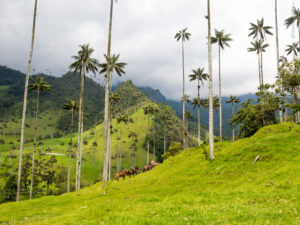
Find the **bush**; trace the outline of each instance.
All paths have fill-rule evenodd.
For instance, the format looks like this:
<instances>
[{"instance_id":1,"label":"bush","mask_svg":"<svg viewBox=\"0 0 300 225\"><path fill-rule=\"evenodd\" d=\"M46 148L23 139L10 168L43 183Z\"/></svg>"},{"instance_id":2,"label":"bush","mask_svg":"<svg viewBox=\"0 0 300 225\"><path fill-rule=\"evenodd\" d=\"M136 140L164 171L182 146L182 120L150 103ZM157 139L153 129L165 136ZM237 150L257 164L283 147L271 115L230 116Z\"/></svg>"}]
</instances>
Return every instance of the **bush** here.
<instances>
[{"instance_id":1,"label":"bush","mask_svg":"<svg viewBox=\"0 0 300 225\"><path fill-rule=\"evenodd\" d=\"M178 142L174 142L170 145L169 150L169 151L161 156L165 159L166 159L170 157L170 156L174 156L183 150L182 144Z\"/></svg>"},{"instance_id":2,"label":"bush","mask_svg":"<svg viewBox=\"0 0 300 225\"><path fill-rule=\"evenodd\" d=\"M0 139L0 144L5 144L5 141L2 139Z\"/></svg>"},{"instance_id":3,"label":"bush","mask_svg":"<svg viewBox=\"0 0 300 225\"><path fill-rule=\"evenodd\" d=\"M17 176L15 175L13 175L9 177L8 180L5 185L4 190L4 200L7 201L15 201L17 188Z\"/></svg>"},{"instance_id":4,"label":"bush","mask_svg":"<svg viewBox=\"0 0 300 225\"><path fill-rule=\"evenodd\" d=\"M93 146L95 147L98 146L97 142L93 142Z\"/></svg>"}]
</instances>

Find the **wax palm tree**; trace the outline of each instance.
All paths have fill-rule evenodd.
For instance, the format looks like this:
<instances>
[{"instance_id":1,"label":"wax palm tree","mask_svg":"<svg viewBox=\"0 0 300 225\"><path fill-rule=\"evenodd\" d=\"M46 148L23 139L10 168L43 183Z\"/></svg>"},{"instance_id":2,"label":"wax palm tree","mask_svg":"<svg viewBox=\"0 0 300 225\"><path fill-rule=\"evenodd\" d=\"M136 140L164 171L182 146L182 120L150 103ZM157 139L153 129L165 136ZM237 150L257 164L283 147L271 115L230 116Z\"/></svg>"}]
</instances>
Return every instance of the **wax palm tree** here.
<instances>
[{"instance_id":1,"label":"wax palm tree","mask_svg":"<svg viewBox=\"0 0 300 225\"><path fill-rule=\"evenodd\" d=\"M81 166L82 152L83 130L83 105L84 97L83 99L84 89L84 85L85 77L86 73L91 72L95 74L98 70L98 68L99 64L97 59L93 58L91 58L91 56L94 51L93 49L89 47L89 44L85 44L83 45L79 45L80 49L78 52L78 55L72 57L75 61L70 65L70 69L75 71L73 72L78 73L82 74L81 75L80 99L79 104L79 108L78 131L78 144L77 157L76 170L75 191L80 190L80 182Z\"/></svg>"},{"instance_id":2,"label":"wax palm tree","mask_svg":"<svg viewBox=\"0 0 300 225\"><path fill-rule=\"evenodd\" d=\"M113 72L116 72L118 76L122 77L121 76L125 74L124 67L128 64L123 62L119 62L120 54L113 54L110 58L106 55L104 53L104 55L106 62L101 64L100 65L101 71L100 69L100 74L104 73L108 71L109 71L109 93L112 92L112 78ZM106 157L106 152L104 152L104 159L103 172L103 176L106 176L103 180L107 181L107 172L108 172L109 176L108 176L110 181L110 175L111 167L110 169L111 155L111 132L112 114L112 110L110 104L108 106L108 110L109 116L108 114L109 121L109 125L107 129L108 133L108 136L105 143L108 147L107 151L107 155ZM104 168L109 170L106 172L104 172ZM107 158L107 162L105 161Z\"/></svg>"},{"instance_id":3,"label":"wax palm tree","mask_svg":"<svg viewBox=\"0 0 300 225\"><path fill-rule=\"evenodd\" d=\"M263 42L265 41L261 40L258 40L260 41L251 42L252 47L248 48L248 51L251 52L256 52L258 56L259 72L259 84L260 86L263 85L263 62L262 53L265 52L267 47L269 47L269 44Z\"/></svg>"},{"instance_id":4,"label":"wax palm tree","mask_svg":"<svg viewBox=\"0 0 300 225\"><path fill-rule=\"evenodd\" d=\"M210 159L213 160L214 158L214 129L213 110L213 84L212 75L213 77L212 70L212 60L211 33L211 23L210 4L210 0L207 0L207 15L206 17L208 21L208 65L209 85L209 137L210 155Z\"/></svg>"},{"instance_id":5,"label":"wax palm tree","mask_svg":"<svg viewBox=\"0 0 300 225\"><path fill-rule=\"evenodd\" d=\"M214 96L213 99L213 108L217 113L217 110L219 106L219 100L218 96ZM202 104L205 108L209 108L210 107L209 103L209 99L204 99Z\"/></svg>"},{"instance_id":6,"label":"wax palm tree","mask_svg":"<svg viewBox=\"0 0 300 225\"><path fill-rule=\"evenodd\" d=\"M37 13L37 0L35 0L34 11L33 19L31 44L28 62L26 75L25 80L24 96L23 107L22 117L21 130L20 146L19 161L18 169L17 186L16 201L19 201L20 197L21 186L22 166L22 161L24 142L24 133L26 116L27 102L28 89L29 79L31 69L31 65L33 52L35 36L36 15Z\"/></svg>"},{"instance_id":7,"label":"wax palm tree","mask_svg":"<svg viewBox=\"0 0 300 225\"><path fill-rule=\"evenodd\" d=\"M149 134L150 128L150 116L153 116L157 111L158 113L158 105L153 103L151 103L147 105L143 108L145 116L146 115L148 115L148 134L146 138L147 140L147 156L146 163L149 164L149 160L150 144L150 138Z\"/></svg>"},{"instance_id":8,"label":"wax palm tree","mask_svg":"<svg viewBox=\"0 0 300 225\"><path fill-rule=\"evenodd\" d=\"M32 198L33 192L34 174L35 160L36 144L37 146L36 140L37 136L38 118L39 107L40 93L42 96L45 91L50 91L51 89L51 85L43 79L45 78L37 74L37 76L35 80L31 77L32 82L29 86L29 90L32 91L32 90L37 91L37 98L35 115L34 130L34 141L33 146L32 161L31 176L30 195L30 199Z\"/></svg>"},{"instance_id":9,"label":"wax palm tree","mask_svg":"<svg viewBox=\"0 0 300 225\"><path fill-rule=\"evenodd\" d=\"M295 23L297 25L299 34L299 44L300 42L300 8L296 9L296 7L293 7L292 10L292 16L286 19L285 22L286 28L290 27L291 25Z\"/></svg>"},{"instance_id":10,"label":"wax palm tree","mask_svg":"<svg viewBox=\"0 0 300 225\"><path fill-rule=\"evenodd\" d=\"M192 74L189 75L190 79L190 81L194 81L197 80L198 84L197 89L198 87L198 97L196 101L197 104L193 106L197 106L198 110L198 145L202 144L201 143L201 139L200 118L200 110L201 112L200 105L200 90L201 84L204 85L204 82L202 81L206 81L208 78L208 74L204 73L204 68L197 68L199 69L192 70ZM193 101L194 102L195 98Z\"/></svg>"},{"instance_id":11,"label":"wax palm tree","mask_svg":"<svg viewBox=\"0 0 300 225\"><path fill-rule=\"evenodd\" d=\"M68 167L67 184L67 192L70 192L70 180L71 162L71 158L73 142L72 137L73 132L74 128L74 115L76 111L78 111L79 108L77 102L74 100L68 100L66 104L63 105L63 109L66 110L71 111L71 116L70 133L69 150L69 156Z\"/></svg>"},{"instance_id":12,"label":"wax palm tree","mask_svg":"<svg viewBox=\"0 0 300 225\"><path fill-rule=\"evenodd\" d=\"M293 53L293 56L294 60L296 56L298 56L299 51L300 53L300 48L298 46L298 42L293 42L292 44L288 45L287 46L286 50L285 50L287 53L287 55L291 55L289 54Z\"/></svg>"},{"instance_id":13,"label":"wax palm tree","mask_svg":"<svg viewBox=\"0 0 300 225\"><path fill-rule=\"evenodd\" d=\"M166 127L171 120L171 118L169 114L165 113L163 114L162 114L161 118L163 122L164 132L164 155L166 152Z\"/></svg>"},{"instance_id":14,"label":"wax palm tree","mask_svg":"<svg viewBox=\"0 0 300 225\"><path fill-rule=\"evenodd\" d=\"M231 96L228 98L230 99L225 102L228 103L232 104L232 118L233 118L235 114L234 109L234 104L236 104L240 103L240 101L237 97ZM235 134L234 132L235 128L233 124L232 125L232 140L234 143L235 139Z\"/></svg>"},{"instance_id":15,"label":"wax palm tree","mask_svg":"<svg viewBox=\"0 0 300 225\"><path fill-rule=\"evenodd\" d=\"M105 87L105 95L104 116L104 156L103 171L103 175L102 186L104 190L103 194L104 192L105 194L105 189L106 185L108 168L108 162L110 143L109 145L110 137L110 128L109 107L109 102L110 92L109 88L110 84L110 67L109 62L107 68L107 69L105 77L106 78ZM109 25L108 38L107 55L106 53L107 59L111 59L111 50L112 32L113 12L113 8L114 0L110 0L110 12Z\"/></svg>"},{"instance_id":16,"label":"wax palm tree","mask_svg":"<svg viewBox=\"0 0 300 225\"><path fill-rule=\"evenodd\" d=\"M288 59L284 56L280 56L279 61L279 63L282 63L280 64L288 62Z\"/></svg>"},{"instance_id":17,"label":"wax palm tree","mask_svg":"<svg viewBox=\"0 0 300 225\"><path fill-rule=\"evenodd\" d=\"M277 0L275 0L275 25L276 41L276 58L277 72L277 76L279 73L280 61L279 44L279 40L278 23L278 7ZM279 106L280 109L279 112L280 121L282 124L283 120L283 108L281 103ZM281 89L281 87L278 88ZM283 97L281 96L280 96L281 98ZM282 92L281 90L280 92Z\"/></svg>"},{"instance_id":18,"label":"wax palm tree","mask_svg":"<svg viewBox=\"0 0 300 225\"><path fill-rule=\"evenodd\" d=\"M270 30L273 28L270 26L265 26L264 23L264 18L260 19L262 20L257 20L257 24L251 23L250 22L250 26L249 30L250 32L248 36L253 36L253 38L257 40L261 40L265 41L267 35L273 35L273 34Z\"/></svg>"},{"instance_id":19,"label":"wax palm tree","mask_svg":"<svg viewBox=\"0 0 300 225\"><path fill-rule=\"evenodd\" d=\"M185 73L184 48L184 42L189 41L191 34L187 32L187 28L181 30L177 33L176 34L174 38L178 41L182 40L181 41L182 47L182 66L183 84L182 89L183 93L182 96L185 96ZM184 117L185 111L185 103L184 101L182 102L183 112L182 122L183 124L183 146L184 150L186 148L185 143L186 136L185 125L185 115Z\"/></svg>"},{"instance_id":20,"label":"wax palm tree","mask_svg":"<svg viewBox=\"0 0 300 225\"><path fill-rule=\"evenodd\" d=\"M227 47L230 47L229 42L232 41L231 34L225 34L225 32L226 31L222 30L221 31L215 30L215 37L212 37L212 44L218 44L219 65L219 105L220 109L219 107L220 129L220 141L222 141L222 96L221 89L222 91L221 84L221 50L224 50L226 46Z\"/></svg>"}]
</instances>

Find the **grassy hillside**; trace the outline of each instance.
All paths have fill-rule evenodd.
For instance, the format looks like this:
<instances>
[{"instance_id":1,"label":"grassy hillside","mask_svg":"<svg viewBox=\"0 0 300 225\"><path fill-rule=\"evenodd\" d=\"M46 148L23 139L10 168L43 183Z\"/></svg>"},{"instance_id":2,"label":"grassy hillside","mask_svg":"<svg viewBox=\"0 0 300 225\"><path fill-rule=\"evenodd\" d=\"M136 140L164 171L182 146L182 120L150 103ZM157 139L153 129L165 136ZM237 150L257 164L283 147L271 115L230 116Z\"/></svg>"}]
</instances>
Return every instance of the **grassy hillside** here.
<instances>
[{"instance_id":1,"label":"grassy hillside","mask_svg":"<svg viewBox=\"0 0 300 225\"><path fill-rule=\"evenodd\" d=\"M113 181L109 183L105 195L101 195L102 191L100 183L75 193L71 193L56 197L52 196L18 203L7 203L0 205L0 223L7 224L143 224L260 224L299 224L300 192L299 162L300 158L300 125L292 127L287 123L263 128L252 137L232 143L225 142L216 144L216 160L212 162L208 160L208 146L203 146L189 149L176 156L169 159L150 172L139 175L134 178L119 182ZM253 160L260 154L259 160L253 164Z\"/></svg>"}]
</instances>

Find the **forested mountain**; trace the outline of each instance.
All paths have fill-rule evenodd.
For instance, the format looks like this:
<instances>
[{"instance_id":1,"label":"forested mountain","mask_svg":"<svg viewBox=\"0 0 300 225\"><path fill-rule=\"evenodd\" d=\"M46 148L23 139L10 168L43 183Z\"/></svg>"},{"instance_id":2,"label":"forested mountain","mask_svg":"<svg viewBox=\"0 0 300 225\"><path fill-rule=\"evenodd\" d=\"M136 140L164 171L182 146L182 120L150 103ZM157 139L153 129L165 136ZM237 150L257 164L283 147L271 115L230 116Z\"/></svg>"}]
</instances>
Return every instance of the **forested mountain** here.
<instances>
[{"instance_id":1,"label":"forested mountain","mask_svg":"<svg viewBox=\"0 0 300 225\"><path fill-rule=\"evenodd\" d=\"M159 90L155 90L150 87L141 87L140 90L144 93L153 101L160 103L165 103L172 107L175 111L178 116L182 116L182 104L180 101L170 100L165 97ZM231 136L231 127L229 123L232 117L232 109L231 104L227 104L226 102L230 97L222 97L223 113L223 134L226 138ZM194 118L190 121L192 121L190 128L190 132L196 129L197 115L197 108L195 109L191 104L186 104L187 110L192 112ZM208 125L208 110L201 105L201 127L205 129ZM218 123L219 125L219 114L218 110L214 112L215 135L218 136L219 134ZM245 95L236 96L243 102L244 102L251 98L256 100L257 96L253 94L247 94ZM238 109L237 105L235 111Z\"/></svg>"}]
</instances>

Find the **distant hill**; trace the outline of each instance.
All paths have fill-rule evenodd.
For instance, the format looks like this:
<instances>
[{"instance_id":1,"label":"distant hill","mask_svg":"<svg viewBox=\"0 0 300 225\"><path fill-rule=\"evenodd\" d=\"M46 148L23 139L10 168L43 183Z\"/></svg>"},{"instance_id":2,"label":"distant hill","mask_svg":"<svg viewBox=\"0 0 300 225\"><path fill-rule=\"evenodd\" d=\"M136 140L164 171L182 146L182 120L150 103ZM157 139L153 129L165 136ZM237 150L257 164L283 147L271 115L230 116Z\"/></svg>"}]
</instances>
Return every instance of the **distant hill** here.
<instances>
[{"instance_id":1,"label":"distant hill","mask_svg":"<svg viewBox=\"0 0 300 225\"><path fill-rule=\"evenodd\" d=\"M165 99L167 98L158 90L154 90L153 88L149 87L141 87L140 90L144 93L153 101L161 103L165 103L172 107L175 111L179 118L182 114L182 103L179 101ZM223 115L223 135L227 137L231 137L231 128L229 122L231 120L232 116L232 110L231 105L226 103L226 101L230 98L226 97L222 97ZM208 109L204 108L201 105L201 126L206 129L208 125ZM214 121L215 135L219 136L219 111L214 111ZM193 122L196 123L197 121L197 109L193 109L195 108L189 104L186 104L186 106L187 110L191 111L194 117ZM256 96L253 94L245 94L247 95L235 96L237 97L243 102L247 101L249 98L256 99ZM192 124L190 132L194 132L195 128L196 130L195 124ZM236 109L234 110L237 110L237 106Z\"/></svg>"}]
</instances>

